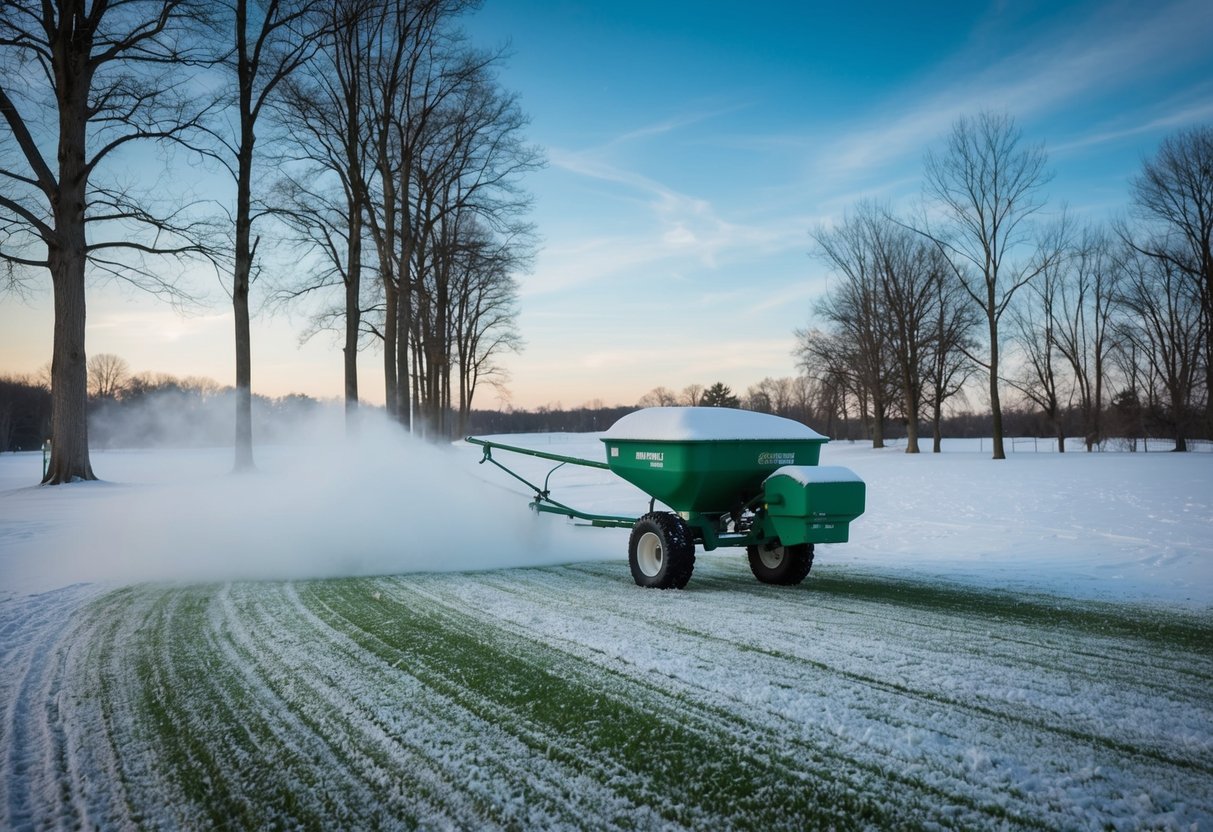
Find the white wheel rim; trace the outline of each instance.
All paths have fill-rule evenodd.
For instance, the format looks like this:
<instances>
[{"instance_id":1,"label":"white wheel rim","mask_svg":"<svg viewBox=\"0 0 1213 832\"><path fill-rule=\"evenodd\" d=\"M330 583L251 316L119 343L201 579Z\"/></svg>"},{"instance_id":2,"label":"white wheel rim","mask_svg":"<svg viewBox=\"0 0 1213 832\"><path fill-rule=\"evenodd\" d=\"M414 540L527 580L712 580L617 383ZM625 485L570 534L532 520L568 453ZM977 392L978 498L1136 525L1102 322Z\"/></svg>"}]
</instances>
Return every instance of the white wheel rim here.
<instances>
[{"instance_id":1,"label":"white wheel rim","mask_svg":"<svg viewBox=\"0 0 1213 832\"><path fill-rule=\"evenodd\" d=\"M772 549L768 549L764 548L760 550L760 559L763 565L769 569L778 569L784 561L785 551L783 547L777 547Z\"/></svg>"},{"instance_id":2,"label":"white wheel rim","mask_svg":"<svg viewBox=\"0 0 1213 832\"><path fill-rule=\"evenodd\" d=\"M637 543L637 563L640 570L646 577L652 578L657 576L661 570L664 560L664 554L660 537L652 532L645 532Z\"/></svg>"}]
</instances>

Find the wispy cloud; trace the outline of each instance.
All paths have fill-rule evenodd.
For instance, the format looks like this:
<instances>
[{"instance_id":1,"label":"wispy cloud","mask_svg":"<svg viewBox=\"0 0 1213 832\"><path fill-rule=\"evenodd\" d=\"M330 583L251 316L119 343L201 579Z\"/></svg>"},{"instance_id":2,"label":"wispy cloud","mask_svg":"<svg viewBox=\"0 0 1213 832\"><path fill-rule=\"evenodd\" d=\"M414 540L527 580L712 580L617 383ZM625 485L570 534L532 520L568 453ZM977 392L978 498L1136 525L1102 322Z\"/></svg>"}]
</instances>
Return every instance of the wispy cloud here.
<instances>
[{"instance_id":1,"label":"wispy cloud","mask_svg":"<svg viewBox=\"0 0 1213 832\"><path fill-rule=\"evenodd\" d=\"M590 352L580 359L581 366L589 370L613 370L657 367L668 368L674 377L691 379L706 378L729 370L789 362L796 341L790 333L782 337L765 339L731 339L727 341L707 337L697 341L681 341L677 343L660 343L660 354L654 352L654 345L647 343Z\"/></svg>"},{"instance_id":2,"label":"wispy cloud","mask_svg":"<svg viewBox=\"0 0 1213 832\"><path fill-rule=\"evenodd\" d=\"M1189 124L1213 119L1213 99L1207 102L1182 107L1129 127L1098 130L1070 141L1050 146L1050 152L1060 154L1137 136L1167 130Z\"/></svg>"},{"instance_id":3,"label":"wispy cloud","mask_svg":"<svg viewBox=\"0 0 1213 832\"><path fill-rule=\"evenodd\" d=\"M930 144L946 133L957 117L984 109L1005 109L1024 121L1055 111L1083 98L1110 94L1128 79L1154 75L1172 67L1178 60L1199 50L1208 51L1213 28L1213 6L1204 1L1175 3L1160 10L1147 3L1124 7L1118 14L1097 8L1091 17L1064 31L1051 33L978 70L964 65L973 62L972 56L956 56L941 66L936 78L916 92L899 91L904 102L888 117L884 115L847 133L825 147L820 155L819 172L837 178L848 178L857 171L872 170L900 158L919 157ZM944 75L962 75L962 80L939 79Z\"/></svg>"},{"instance_id":4,"label":"wispy cloud","mask_svg":"<svg viewBox=\"0 0 1213 832\"><path fill-rule=\"evenodd\" d=\"M745 109L747 105L735 104L714 109L680 114L621 134L610 141L605 147L616 147L633 142L667 134Z\"/></svg>"},{"instance_id":5,"label":"wispy cloud","mask_svg":"<svg viewBox=\"0 0 1213 832\"><path fill-rule=\"evenodd\" d=\"M682 192L615 161L613 149L619 140L613 140L605 145L578 151L557 148L549 151L551 166L582 177L618 186L618 199L635 201L638 211L637 230L632 234L578 240L575 245L545 249L534 274L523 282L523 295L557 291L649 264L682 260L699 268L715 269L724 261L747 253L768 254L804 245L805 217L786 215L768 224L723 216L711 200ZM747 206L734 206L738 215L745 214ZM655 129L646 134L653 138L661 133Z\"/></svg>"},{"instance_id":6,"label":"wispy cloud","mask_svg":"<svg viewBox=\"0 0 1213 832\"><path fill-rule=\"evenodd\" d=\"M90 316L88 327L90 332L143 338L162 343L171 343L187 338L226 330L230 325L230 316L226 313L185 316L178 314L165 315L162 309L153 308L145 310L126 312L100 312Z\"/></svg>"}]
</instances>

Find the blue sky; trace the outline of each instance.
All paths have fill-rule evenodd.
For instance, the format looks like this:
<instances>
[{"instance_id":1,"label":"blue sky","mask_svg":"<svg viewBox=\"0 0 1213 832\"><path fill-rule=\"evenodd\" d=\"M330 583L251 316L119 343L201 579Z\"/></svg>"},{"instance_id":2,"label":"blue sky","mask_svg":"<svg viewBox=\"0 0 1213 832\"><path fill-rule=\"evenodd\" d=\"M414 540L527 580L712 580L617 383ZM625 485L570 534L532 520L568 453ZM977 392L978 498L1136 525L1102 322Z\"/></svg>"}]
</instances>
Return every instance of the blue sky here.
<instances>
[{"instance_id":1,"label":"blue sky","mask_svg":"<svg viewBox=\"0 0 1213 832\"><path fill-rule=\"evenodd\" d=\"M830 281L824 266L811 256L810 228L839 219L858 199L871 197L909 211L920 197L923 154L941 141L958 115L1002 109L1015 116L1028 141L1044 141L1051 158L1050 208L1102 220L1128 208L1128 181L1167 133L1187 125L1213 122L1213 3L889 3L557 2L490 0L466 25L475 43L509 44L512 56L500 76L531 116L530 139L546 149L550 165L529 179L542 246L533 273L521 277L523 355L508 358L514 406L633 403L650 388L723 381L739 391L765 377L795 374L793 329L811 324L812 306ZM222 306L184 318L156 302L111 287L90 295L89 352L118 352L135 368L232 380L230 312ZM340 395L340 347L325 337L298 348L302 320L280 315L254 321L254 388L271 396L297 391L319 396ZM50 357L49 292L24 305L5 297L0 319L0 370L29 371ZM365 398L382 401L379 356L369 353L360 364ZM496 394L485 391L480 406L499 405Z\"/></svg>"}]
</instances>

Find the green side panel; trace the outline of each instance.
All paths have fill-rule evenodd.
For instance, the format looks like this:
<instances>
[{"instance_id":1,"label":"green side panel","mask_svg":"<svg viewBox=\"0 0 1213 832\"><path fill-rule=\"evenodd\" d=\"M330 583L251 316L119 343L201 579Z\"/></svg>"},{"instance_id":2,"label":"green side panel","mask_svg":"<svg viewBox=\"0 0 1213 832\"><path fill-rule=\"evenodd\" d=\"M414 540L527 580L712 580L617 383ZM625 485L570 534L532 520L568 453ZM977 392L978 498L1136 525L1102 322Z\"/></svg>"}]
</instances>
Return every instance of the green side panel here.
<instances>
[{"instance_id":1,"label":"green side panel","mask_svg":"<svg viewBox=\"0 0 1213 832\"><path fill-rule=\"evenodd\" d=\"M866 485L858 479L851 481L803 483L792 477L778 475L770 478L765 484L764 495L767 506L766 525L783 544L847 542L849 535L849 524L865 511Z\"/></svg>"},{"instance_id":2,"label":"green side panel","mask_svg":"<svg viewBox=\"0 0 1213 832\"><path fill-rule=\"evenodd\" d=\"M763 480L783 465L815 466L819 462L821 447L828 439L782 440L699 440L673 441L604 439L608 464L612 472L679 512L722 513L744 504L761 493Z\"/></svg>"},{"instance_id":3,"label":"green side panel","mask_svg":"<svg viewBox=\"0 0 1213 832\"><path fill-rule=\"evenodd\" d=\"M769 534L779 539L782 544L789 546L805 543L842 543L849 541L849 521L828 520L824 519L809 521L802 517L792 517L768 516L765 521Z\"/></svg>"}]
</instances>

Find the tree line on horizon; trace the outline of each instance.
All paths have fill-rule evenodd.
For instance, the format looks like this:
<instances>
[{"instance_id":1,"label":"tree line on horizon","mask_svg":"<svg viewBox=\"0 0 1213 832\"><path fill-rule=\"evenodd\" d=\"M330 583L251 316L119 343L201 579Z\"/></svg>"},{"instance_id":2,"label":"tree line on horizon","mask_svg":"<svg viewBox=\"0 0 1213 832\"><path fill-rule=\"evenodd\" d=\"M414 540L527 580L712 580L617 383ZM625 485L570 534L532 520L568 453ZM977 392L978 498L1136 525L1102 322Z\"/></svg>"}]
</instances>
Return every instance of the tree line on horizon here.
<instances>
[{"instance_id":1,"label":"tree line on horizon","mask_svg":"<svg viewBox=\"0 0 1213 832\"><path fill-rule=\"evenodd\" d=\"M90 357L87 363L89 436L92 448L232 446L231 413L237 390L207 377L193 376L181 377L159 372L132 372L127 362L118 355L103 353ZM32 374L0 376L0 452L38 450L51 438L51 366L49 362ZM274 397L255 394L251 397L252 417L260 435L268 441L288 438L294 429L317 415L326 403L300 393Z\"/></svg>"},{"instance_id":2,"label":"tree line on horizon","mask_svg":"<svg viewBox=\"0 0 1213 832\"><path fill-rule=\"evenodd\" d=\"M192 447L231 447L230 414L236 388L205 377L177 377L166 373L132 372L124 358L111 354L99 354L89 358L89 437L95 448ZM467 416L467 433L477 435L549 432L593 432L607 429L620 418L642 407L733 407L797 420L838 441L871 440L871 425L849 409L835 410L836 398L818 380L803 374L793 377L765 378L738 394L722 382L688 385L679 392L660 386L645 393L634 405L608 404L598 399L570 407L554 402L532 408L472 409ZM51 404L49 363L33 374L0 376L0 452L38 450L49 436ZM296 393L274 398L254 394L252 398L253 422L265 441L295 441L317 438L317 425L335 423L344 403L339 399L319 399ZM1170 427L1166 413L1120 397L1105 406L1101 423L1106 431L1097 449L1148 450L1153 439L1165 439ZM1056 438L1056 427L1026 398L1010 402L1003 415L1008 436L1019 438ZM948 438L984 438L992 436L992 413L953 406L940 420L941 433ZM1059 413L1067 436L1081 436L1083 413L1073 407ZM908 441L908 427L902 419L888 421L884 441ZM363 403L363 410L385 413L385 407Z\"/></svg>"},{"instance_id":3,"label":"tree line on horizon","mask_svg":"<svg viewBox=\"0 0 1213 832\"><path fill-rule=\"evenodd\" d=\"M89 456L85 286L91 281L116 277L181 303L192 299L186 276L203 265L221 277L233 308L235 356L235 470L253 467L251 288L259 279L272 284L267 297L282 304L323 295L312 329L342 332L348 430L356 430L358 399L356 352L373 342L382 347L388 413L395 419L441 433L470 411L477 388L500 381L499 355L518 348L516 274L532 257L534 241L522 175L543 165L542 153L523 139L527 118L495 76L504 51L475 47L463 34L459 21L480 5L474 0L56 0L13 0L0 5L0 169L1 287L18 293L49 274L55 315L51 378L53 450L46 485L94 478ZM179 163L170 177L157 173L153 157L187 163L201 172L193 183ZM197 197L216 176L231 192L218 200Z\"/></svg>"}]
</instances>

